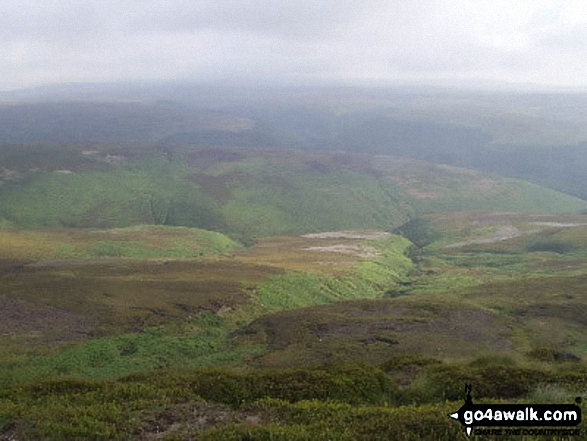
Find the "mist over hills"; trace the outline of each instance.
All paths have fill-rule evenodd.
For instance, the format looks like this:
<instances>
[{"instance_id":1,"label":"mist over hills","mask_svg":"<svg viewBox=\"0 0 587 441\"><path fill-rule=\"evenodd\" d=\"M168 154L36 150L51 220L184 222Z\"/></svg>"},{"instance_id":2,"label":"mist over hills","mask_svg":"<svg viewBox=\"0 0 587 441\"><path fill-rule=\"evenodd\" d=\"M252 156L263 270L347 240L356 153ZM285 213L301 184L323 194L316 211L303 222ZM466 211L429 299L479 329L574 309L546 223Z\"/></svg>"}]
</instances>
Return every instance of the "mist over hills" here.
<instances>
[{"instance_id":1,"label":"mist over hills","mask_svg":"<svg viewBox=\"0 0 587 441\"><path fill-rule=\"evenodd\" d=\"M259 147L331 150L396 155L473 168L527 180L583 198L587 197L587 111L587 95L580 93L516 92L482 92L418 88L381 88L300 86L296 87L226 86L173 83L111 84L65 85L2 93L4 102L0 107L0 141L7 143L38 142L147 142L157 145L188 145L194 147Z\"/></svg>"}]
</instances>

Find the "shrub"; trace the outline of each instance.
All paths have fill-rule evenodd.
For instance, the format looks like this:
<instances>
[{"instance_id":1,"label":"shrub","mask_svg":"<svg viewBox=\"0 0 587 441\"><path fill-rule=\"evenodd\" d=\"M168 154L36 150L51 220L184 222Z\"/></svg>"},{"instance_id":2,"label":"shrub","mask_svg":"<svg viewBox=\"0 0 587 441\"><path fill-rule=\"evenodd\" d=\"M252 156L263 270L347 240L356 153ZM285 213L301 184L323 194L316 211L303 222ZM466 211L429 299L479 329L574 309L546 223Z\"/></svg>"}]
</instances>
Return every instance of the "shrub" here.
<instances>
[{"instance_id":1,"label":"shrub","mask_svg":"<svg viewBox=\"0 0 587 441\"><path fill-rule=\"evenodd\" d=\"M478 358L474 360L469 365L473 367L496 366L512 366L516 365L516 361L511 357L507 355L499 354L494 354L490 355L486 355Z\"/></svg>"},{"instance_id":2,"label":"shrub","mask_svg":"<svg viewBox=\"0 0 587 441\"><path fill-rule=\"evenodd\" d=\"M380 404L395 400L398 395L397 386L380 370L368 367L349 366L345 367L265 371L245 373L231 373L224 371L206 371L195 374L190 382L196 394L208 400L237 406L243 403L249 403L267 397L280 399L290 402L306 400L333 400L353 404Z\"/></svg>"},{"instance_id":3,"label":"shrub","mask_svg":"<svg viewBox=\"0 0 587 441\"><path fill-rule=\"evenodd\" d=\"M439 239L441 235L439 231L435 229L429 221L423 218L415 218L397 228L394 232L407 238L419 248L423 248Z\"/></svg>"},{"instance_id":4,"label":"shrub","mask_svg":"<svg viewBox=\"0 0 587 441\"><path fill-rule=\"evenodd\" d=\"M430 357L417 354L398 354L388 360L382 364L381 369L386 372L391 372L399 370L404 368L413 366L417 367L421 367L430 365L435 364L440 364L442 360L439 360L433 357Z\"/></svg>"},{"instance_id":5,"label":"shrub","mask_svg":"<svg viewBox=\"0 0 587 441\"><path fill-rule=\"evenodd\" d=\"M572 352L559 351L555 349L541 347L533 350L528 353L529 357L540 361L549 362L577 362L581 361L581 358Z\"/></svg>"},{"instance_id":6,"label":"shrub","mask_svg":"<svg viewBox=\"0 0 587 441\"><path fill-rule=\"evenodd\" d=\"M75 393L83 393L95 391L103 389L104 385L101 383L87 380L69 379L64 379L62 380L46 380L35 384L28 389L33 396L38 397L60 394Z\"/></svg>"},{"instance_id":7,"label":"shrub","mask_svg":"<svg viewBox=\"0 0 587 441\"><path fill-rule=\"evenodd\" d=\"M276 412L280 423L261 426L227 426L206 432L200 439L211 440L333 440L397 441L431 441L441 439L462 439L460 424L450 421L447 415L452 408L445 406L407 406L398 408L354 407L337 403L324 403L313 401L293 404L271 400L264 400L261 404L266 410Z\"/></svg>"},{"instance_id":8,"label":"shrub","mask_svg":"<svg viewBox=\"0 0 587 441\"><path fill-rule=\"evenodd\" d=\"M507 365L494 365L492 366L471 367L461 366L433 366L427 372L424 386L428 391L430 400L461 400L464 396L465 384L471 384L473 388L473 398L490 398L507 399L525 396L539 384L550 380L549 375L542 371Z\"/></svg>"},{"instance_id":9,"label":"shrub","mask_svg":"<svg viewBox=\"0 0 587 441\"><path fill-rule=\"evenodd\" d=\"M228 425L223 427L210 430L201 435L199 439L203 441L282 441L309 441L323 439L318 437L316 433L307 427L300 425L285 426L274 424L260 426L240 425Z\"/></svg>"}]
</instances>

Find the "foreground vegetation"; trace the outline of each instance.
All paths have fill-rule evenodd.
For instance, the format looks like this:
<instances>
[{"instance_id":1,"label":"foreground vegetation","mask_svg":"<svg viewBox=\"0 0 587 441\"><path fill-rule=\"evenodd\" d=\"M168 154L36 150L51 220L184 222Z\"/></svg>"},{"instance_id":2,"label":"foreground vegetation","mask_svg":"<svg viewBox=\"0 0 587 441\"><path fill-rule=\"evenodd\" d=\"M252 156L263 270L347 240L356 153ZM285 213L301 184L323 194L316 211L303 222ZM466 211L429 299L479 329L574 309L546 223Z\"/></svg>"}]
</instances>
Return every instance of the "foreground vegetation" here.
<instances>
[{"instance_id":1,"label":"foreground vegetation","mask_svg":"<svg viewBox=\"0 0 587 441\"><path fill-rule=\"evenodd\" d=\"M466 366L446 366L434 359L395 357L379 368L354 365L308 369L239 372L219 370L160 370L145 375L131 376L112 381L51 380L4 390L0 396L0 429L6 435L15 437L65 439L77 438L201 439L243 440L248 439L325 439L405 440L466 439L458 423L447 418L447 414L461 407L462 381L474 381L477 399L498 400L568 402L573 398L573 389L587 387L584 371L562 367L555 371L522 368L495 360L491 363L487 360ZM410 387L400 389L389 376L415 366L421 373Z\"/></svg>"},{"instance_id":2,"label":"foreground vegetation","mask_svg":"<svg viewBox=\"0 0 587 441\"><path fill-rule=\"evenodd\" d=\"M70 281L72 271L98 281L106 275L137 280L141 292L153 281L165 281L167 294L157 313L144 309L148 321L137 322L129 305L112 303L103 320L117 310L116 318L96 323L94 338L47 344L57 330L50 330L27 352L17 350L16 341L31 343L40 338L16 332L4 338L0 424L6 437L70 439L85 437L155 439L395 439L399 440L466 439L459 425L445 416L462 405L464 383L473 383L476 402L570 402L587 392L586 353L583 286L584 239L581 215L475 214L457 213L427 216L399 229L414 242L398 236L366 232L345 232L269 239L247 249L232 248L227 255L161 262L143 260L125 261L59 261L57 266L23 266L27 280L32 275ZM202 280L207 279L204 309L174 308L172 282ZM231 304L225 292L228 273L234 279L236 296ZM506 239L494 233L512 225L522 234ZM184 297L186 301L204 300L200 295ZM223 281L214 295L215 276ZM136 288L127 286L126 303ZM61 297L59 308L70 308ZM146 307L146 291L139 301Z\"/></svg>"},{"instance_id":3,"label":"foreground vegetation","mask_svg":"<svg viewBox=\"0 0 587 441\"><path fill-rule=\"evenodd\" d=\"M0 367L0 436L9 439L217 439L222 440L329 439L404 440L465 439L460 426L445 416L462 404L464 383L473 383L475 401L570 402L587 393L587 300L585 296L587 249L587 215L563 213L584 207L582 201L533 186L464 170L395 158L360 155L314 154L216 150L182 151L143 151L131 157L128 151L73 152L40 171L19 167L17 152L11 158L14 173L3 172L0 190ZM518 212L475 212L484 207Z\"/></svg>"}]
</instances>

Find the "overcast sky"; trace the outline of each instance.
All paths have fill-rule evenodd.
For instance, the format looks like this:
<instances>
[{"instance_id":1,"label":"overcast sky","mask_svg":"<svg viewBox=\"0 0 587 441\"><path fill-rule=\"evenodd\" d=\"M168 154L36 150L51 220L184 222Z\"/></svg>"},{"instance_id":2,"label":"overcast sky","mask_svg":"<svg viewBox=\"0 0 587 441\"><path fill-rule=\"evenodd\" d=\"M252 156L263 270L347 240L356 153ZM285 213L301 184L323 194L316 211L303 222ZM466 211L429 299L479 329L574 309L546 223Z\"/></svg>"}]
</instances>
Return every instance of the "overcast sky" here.
<instances>
[{"instance_id":1,"label":"overcast sky","mask_svg":"<svg viewBox=\"0 0 587 441\"><path fill-rule=\"evenodd\" d=\"M283 83L312 82L364 82L368 83L403 82L470 84L499 83L530 84L587 88L587 2L582 0L196 0L1 0L0 8L0 91L49 83L148 80L188 80L254 81Z\"/></svg>"}]
</instances>

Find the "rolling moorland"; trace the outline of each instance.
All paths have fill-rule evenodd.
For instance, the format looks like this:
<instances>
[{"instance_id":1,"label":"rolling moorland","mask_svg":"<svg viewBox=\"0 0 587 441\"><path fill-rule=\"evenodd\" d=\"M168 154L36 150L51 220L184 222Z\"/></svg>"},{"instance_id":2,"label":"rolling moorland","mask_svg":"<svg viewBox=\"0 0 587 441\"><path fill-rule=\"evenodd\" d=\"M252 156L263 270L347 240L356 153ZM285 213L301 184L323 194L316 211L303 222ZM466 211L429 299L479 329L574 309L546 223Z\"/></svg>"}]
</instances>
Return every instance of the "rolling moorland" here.
<instances>
[{"instance_id":1,"label":"rolling moorland","mask_svg":"<svg viewBox=\"0 0 587 441\"><path fill-rule=\"evenodd\" d=\"M0 439L134 439L286 440L344 439L405 440L466 439L460 426L446 415L461 406L465 381L473 384L475 401L570 402L587 391L587 300L584 293L587 253L586 201L523 181L415 159L377 154L251 148L199 147L189 143L126 142L8 143L0 147Z\"/></svg>"},{"instance_id":2,"label":"rolling moorland","mask_svg":"<svg viewBox=\"0 0 587 441\"><path fill-rule=\"evenodd\" d=\"M583 275L584 201L525 182L441 164L469 166L521 178L585 199L583 96L579 94L493 93L398 89L225 89L175 85L137 86L85 85L2 94L0 110L0 238L2 322L0 431L5 439L54 438L239 439L456 439L462 431L445 416L461 402L464 382L473 382L475 400L569 401L585 392Z\"/></svg>"},{"instance_id":3,"label":"rolling moorland","mask_svg":"<svg viewBox=\"0 0 587 441\"><path fill-rule=\"evenodd\" d=\"M339 150L400 156L477 169L500 175L522 179L585 199L587 195L587 113L587 95L573 92L463 90L416 87L345 87L325 86L257 87L249 85L220 86L220 84L162 83L76 84L47 86L26 90L0 93L0 141L5 143L122 142L152 143L158 145L189 145L201 147L251 147L317 150Z\"/></svg>"}]
</instances>

